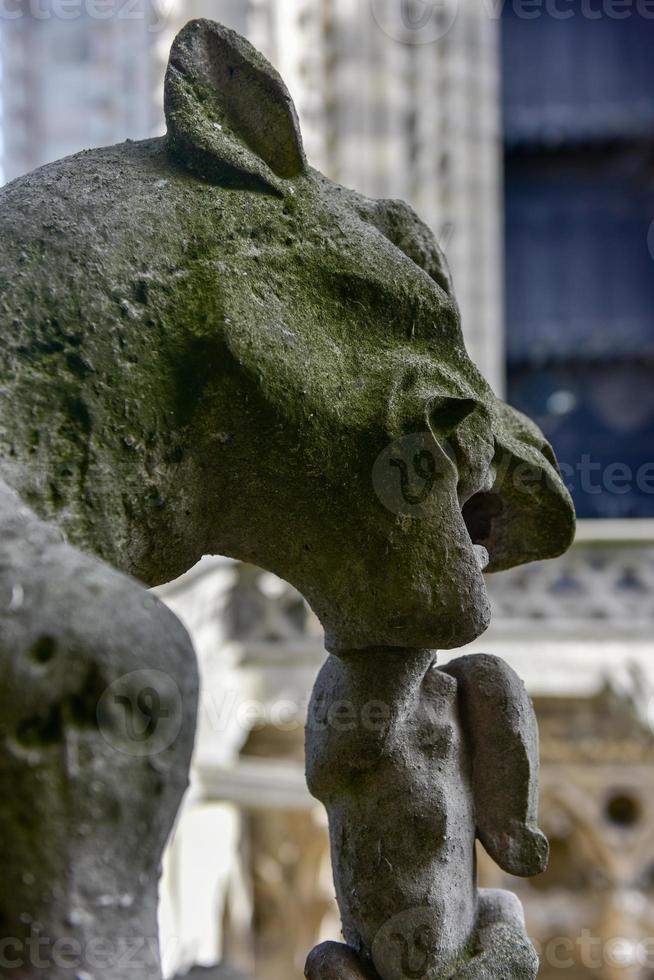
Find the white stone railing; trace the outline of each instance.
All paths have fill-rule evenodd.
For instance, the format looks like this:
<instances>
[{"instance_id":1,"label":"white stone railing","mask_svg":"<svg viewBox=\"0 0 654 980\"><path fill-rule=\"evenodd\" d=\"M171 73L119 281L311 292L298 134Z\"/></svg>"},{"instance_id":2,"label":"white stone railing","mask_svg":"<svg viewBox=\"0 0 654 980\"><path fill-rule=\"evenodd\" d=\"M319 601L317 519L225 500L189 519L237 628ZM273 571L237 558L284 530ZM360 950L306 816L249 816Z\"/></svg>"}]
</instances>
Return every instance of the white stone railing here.
<instances>
[{"instance_id":1,"label":"white stone railing","mask_svg":"<svg viewBox=\"0 0 654 980\"><path fill-rule=\"evenodd\" d=\"M487 576L487 585L493 607L493 620L497 630L529 629L530 634L541 624L545 630L582 632L586 635L595 634L605 639L609 635L652 635L654 630L654 520L579 521L576 543L567 554L556 560L529 564L504 573ZM296 591L273 576L250 567L237 565L234 592L227 604L228 636L250 645L284 645L320 641L320 627Z\"/></svg>"},{"instance_id":2,"label":"white stone railing","mask_svg":"<svg viewBox=\"0 0 654 980\"><path fill-rule=\"evenodd\" d=\"M557 560L531 564L498 575L488 576L488 587L493 605L494 621L502 629L531 624L532 629L542 622L544 630L582 631L605 637L612 635L651 635L654 628L654 521L580 521L575 545L567 554Z\"/></svg>"}]
</instances>

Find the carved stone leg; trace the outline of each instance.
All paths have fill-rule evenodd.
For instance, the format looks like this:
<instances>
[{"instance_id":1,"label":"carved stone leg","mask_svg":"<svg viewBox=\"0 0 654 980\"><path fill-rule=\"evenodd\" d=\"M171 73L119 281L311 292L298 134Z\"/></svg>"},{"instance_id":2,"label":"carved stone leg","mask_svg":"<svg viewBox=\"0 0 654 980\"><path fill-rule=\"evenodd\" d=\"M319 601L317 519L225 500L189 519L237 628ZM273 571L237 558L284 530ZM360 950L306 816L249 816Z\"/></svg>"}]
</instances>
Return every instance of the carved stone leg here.
<instances>
[{"instance_id":1,"label":"carved stone leg","mask_svg":"<svg viewBox=\"0 0 654 980\"><path fill-rule=\"evenodd\" d=\"M315 948L308 957L305 969L305 977L309 980L379 980L378 976L371 965L365 964L349 946L333 942L326 942Z\"/></svg>"},{"instance_id":2,"label":"carved stone leg","mask_svg":"<svg viewBox=\"0 0 654 980\"><path fill-rule=\"evenodd\" d=\"M194 733L198 677L191 643L177 619L138 583L68 546L57 532L40 522L11 492L0 486L0 834L3 856L0 884L0 977L27 980L125 980L136 977L157 980L161 976L157 932L157 887L160 858L185 787Z\"/></svg>"},{"instance_id":3,"label":"carved stone leg","mask_svg":"<svg viewBox=\"0 0 654 980\"><path fill-rule=\"evenodd\" d=\"M307 775L310 789L328 810L336 890L347 948L334 944L317 948L306 966L309 980L425 980L534 980L538 961L526 935L519 901L508 893L478 891L475 862L475 837L479 837L492 857L510 873L528 875L542 870L547 860L547 843L534 824L537 795L537 731L532 705L518 677L500 659L484 655L464 657L439 669L434 652L382 649L328 659L315 685L307 729Z\"/></svg>"},{"instance_id":4,"label":"carved stone leg","mask_svg":"<svg viewBox=\"0 0 654 980\"><path fill-rule=\"evenodd\" d=\"M477 942L472 958L452 974L452 980L494 980L498 978L515 978L519 980L534 980L538 971L538 958L526 932L522 907L517 897L508 892L499 890L480 890L476 937Z\"/></svg>"},{"instance_id":5,"label":"carved stone leg","mask_svg":"<svg viewBox=\"0 0 654 980\"><path fill-rule=\"evenodd\" d=\"M538 968L536 953L526 934L522 908L516 897L507 892L481 890L479 894L479 911L477 923L477 944L467 962L448 974L449 980L496 980L504 978L535 978ZM379 980L379 976L370 963L365 963L349 946L332 942L316 947L308 958L305 970L306 980ZM414 971L410 966L402 975L408 979L422 976L417 966Z\"/></svg>"}]
</instances>

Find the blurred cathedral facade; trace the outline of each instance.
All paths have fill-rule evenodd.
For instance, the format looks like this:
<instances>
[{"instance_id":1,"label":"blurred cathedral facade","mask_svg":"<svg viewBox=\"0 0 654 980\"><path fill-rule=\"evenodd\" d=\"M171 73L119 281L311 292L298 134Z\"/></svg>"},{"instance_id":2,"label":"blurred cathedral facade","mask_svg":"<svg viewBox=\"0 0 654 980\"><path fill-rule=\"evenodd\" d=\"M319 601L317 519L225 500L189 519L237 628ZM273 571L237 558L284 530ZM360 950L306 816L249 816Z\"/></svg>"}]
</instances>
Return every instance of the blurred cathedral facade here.
<instances>
[{"instance_id":1,"label":"blurred cathedral facade","mask_svg":"<svg viewBox=\"0 0 654 980\"><path fill-rule=\"evenodd\" d=\"M530 932L542 951L542 978L654 979L654 697L654 463L647 457L654 442L654 297L652 290L654 195L654 21L582 17L581 0L571 0L572 19L516 17L515 6L462 0L115 0L114 16L97 18L90 0L79 0L79 17L56 17L51 0L15 1L11 17L0 17L2 168L5 181L80 148L163 133L161 81L174 32L191 16L210 16L247 35L278 67L296 100L310 162L332 178L373 196L406 198L433 228L452 265L468 348L483 372L545 428L562 460L582 517L577 542L566 558L488 578L495 616L490 631L472 647L505 657L526 680L539 714L542 746L542 824L552 840L552 867L534 882L507 882L482 853L479 866L484 884L517 887L526 906ZM324 656L320 627L297 592L264 571L209 557L182 579L159 590L194 635L202 667L204 690L192 786L166 859L160 911L168 976L226 961L235 975L267 980L300 980L305 952L321 938L339 938L324 814L306 791L303 775L303 721L311 685Z\"/></svg>"}]
</instances>

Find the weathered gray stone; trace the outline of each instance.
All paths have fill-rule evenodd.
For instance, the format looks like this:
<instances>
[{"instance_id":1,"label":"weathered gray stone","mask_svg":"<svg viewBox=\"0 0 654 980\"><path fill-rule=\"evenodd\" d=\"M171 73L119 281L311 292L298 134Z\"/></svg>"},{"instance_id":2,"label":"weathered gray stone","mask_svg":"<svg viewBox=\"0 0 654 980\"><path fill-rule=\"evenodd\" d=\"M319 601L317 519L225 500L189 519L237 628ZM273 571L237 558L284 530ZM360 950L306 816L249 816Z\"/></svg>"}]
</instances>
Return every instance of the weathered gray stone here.
<instances>
[{"instance_id":1,"label":"weathered gray stone","mask_svg":"<svg viewBox=\"0 0 654 980\"><path fill-rule=\"evenodd\" d=\"M305 969L306 980L378 980L378 976L370 964L364 963L349 946L333 942L325 942L313 950L309 955Z\"/></svg>"},{"instance_id":2,"label":"weathered gray stone","mask_svg":"<svg viewBox=\"0 0 654 980\"><path fill-rule=\"evenodd\" d=\"M572 509L546 442L535 426L498 401L467 356L444 259L431 233L402 202L374 202L330 182L306 166L291 100L279 77L244 40L220 26L201 20L186 27L174 45L166 88L171 137L78 154L14 182L0 191L0 377L0 475L41 517L63 529L71 542L152 585L172 579L206 553L224 553L275 571L306 595L323 622L331 650L387 645L449 648L473 639L488 625L488 607L483 578L466 523L489 551L491 570L560 553L572 539ZM375 463L389 447L417 434L427 479L422 481L409 441L406 478L424 499L407 513L401 466L391 466L374 482Z\"/></svg>"},{"instance_id":3,"label":"weathered gray stone","mask_svg":"<svg viewBox=\"0 0 654 980\"><path fill-rule=\"evenodd\" d=\"M170 148L185 164L204 178L210 177L224 184L277 192L284 197L283 186L277 178L300 177L307 169L295 106L281 78L265 58L240 36L215 24L205 22L201 29L192 25L179 36L172 51L166 79L165 104Z\"/></svg>"},{"instance_id":4,"label":"weathered gray stone","mask_svg":"<svg viewBox=\"0 0 654 980\"><path fill-rule=\"evenodd\" d=\"M496 657L476 654L449 662L443 669L457 681L463 721L470 747L472 762L472 788L476 802L476 824L478 836L488 853L505 871L518 876L530 876L544 871L548 858L548 843L536 826L538 802L538 732L533 707L522 682L512 669Z\"/></svg>"},{"instance_id":5,"label":"weathered gray stone","mask_svg":"<svg viewBox=\"0 0 654 980\"><path fill-rule=\"evenodd\" d=\"M453 964L444 977L450 980L532 980L538 971L538 960L532 945L525 936L524 919L520 903L512 894L502 891L481 890L479 894L479 906L475 939L468 956L463 961ZM371 964L358 955L349 947L329 941L314 949L308 958L305 970L306 980L379 980L379 975ZM420 932L413 936L413 942L406 942L407 957L398 975L403 980L423 980L425 959ZM397 935L396 941L406 940L405 936Z\"/></svg>"},{"instance_id":6,"label":"weathered gray stone","mask_svg":"<svg viewBox=\"0 0 654 980\"><path fill-rule=\"evenodd\" d=\"M467 954L469 977L489 976L464 947L467 936L483 940L471 867L476 795L487 793L489 821L478 820L483 840L514 867L530 866L543 849L531 827L534 760L514 689L497 672L490 685L504 706L506 743L517 756L516 772L489 749L486 756L516 786L514 825L498 827L503 803L473 761L485 749L458 724L458 693L469 677L429 669L434 649L459 646L484 631L489 613L482 571L487 548L490 571L561 553L572 539L574 516L551 450L536 426L497 400L466 354L447 264L432 234L402 202L372 201L331 182L307 166L293 104L279 76L243 38L206 20L189 23L175 42L165 86L169 137L81 153L14 182L0 191L0 604L3 725L0 776L17 787L17 806L4 808L2 832L12 851L0 884L2 934L22 936L37 918L49 936L154 935L154 869L183 786L190 747L196 678L191 649L181 628L128 574L151 586L172 579L209 552L233 556L277 572L304 593L325 625L328 648L343 658L329 661L321 685L361 704L367 687L391 707L393 752L359 724L347 737L312 746L313 782L331 812L346 934L358 950L374 957L373 940L392 916L423 904L434 962ZM132 671L146 671L149 693L183 722L172 742L148 756L124 753L114 743L105 692L118 683L120 705L143 693L119 688ZM388 866L381 829L405 824ZM449 805L434 798L434 766L453 793ZM476 680L462 698L466 711L481 711ZM131 894L129 911L102 901ZM155 951L142 976L159 976ZM393 969L380 953L378 969L385 980ZM513 956L523 940L497 942ZM435 847L445 864L432 881ZM73 977L64 967L51 978Z\"/></svg>"},{"instance_id":7,"label":"weathered gray stone","mask_svg":"<svg viewBox=\"0 0 654 980\"><path fill-rule=\"evenodd\" d=\"M136 582L66 544L60 533L38 521L9 491L0 489L0 780L0 837L2 844L0 899L1 977L113 980L160 977L157 931L158 869L162 853L185 788L193 741L197 695L197 675L192 645L176 617Z\"/></svg>"},{"instance_id":8,"label":"weathered gray stone","mask_svg":"<svg viewBox=\"0 0 654 980\"><path fill-rule=\"evenodd\" d=\"M382 980L439 980L446 977L535 977L537 961L524 932L518 901L506 893L478 893L474 849L477 835L500 866L516 875L533 875L545 869L548 844L535 826L537 793L537 729L533 707L518 676L498 658L473 654L438 668L434 651L376 650L374 658L359 652L326 661L314 689L307 728L307 774L310 791L325 804L329 818L335 881L345 940L365 963L372 963ZM314 959L308 966L310 980L323 980Z\"/></svg>"}]
</instances>

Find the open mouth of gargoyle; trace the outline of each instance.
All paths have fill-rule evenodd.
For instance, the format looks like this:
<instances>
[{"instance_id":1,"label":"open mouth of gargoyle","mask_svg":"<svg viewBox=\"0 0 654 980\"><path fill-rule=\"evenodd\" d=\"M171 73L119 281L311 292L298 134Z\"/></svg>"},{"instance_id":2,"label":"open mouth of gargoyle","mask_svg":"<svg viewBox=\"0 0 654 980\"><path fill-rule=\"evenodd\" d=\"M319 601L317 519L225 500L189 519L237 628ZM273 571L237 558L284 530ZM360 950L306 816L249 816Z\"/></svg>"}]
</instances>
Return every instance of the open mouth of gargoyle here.
<instances>
[{"instance_id":1,"label":"open mouth of gargoyle","mask_svg":"<svg viewBox=\"0 0 654 980\"><path fill-rule=\"evenodd\" d=\"M474 549L477 560L482 571L486 569L491 561L493 546L493 529L494 523L504 510L504 504L500 495L490 490L483 490L472 495L465 503L462 508L463 519Z\"/></svg>"}]
</instances>

